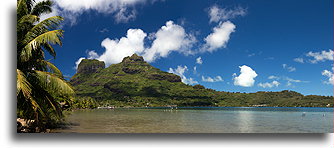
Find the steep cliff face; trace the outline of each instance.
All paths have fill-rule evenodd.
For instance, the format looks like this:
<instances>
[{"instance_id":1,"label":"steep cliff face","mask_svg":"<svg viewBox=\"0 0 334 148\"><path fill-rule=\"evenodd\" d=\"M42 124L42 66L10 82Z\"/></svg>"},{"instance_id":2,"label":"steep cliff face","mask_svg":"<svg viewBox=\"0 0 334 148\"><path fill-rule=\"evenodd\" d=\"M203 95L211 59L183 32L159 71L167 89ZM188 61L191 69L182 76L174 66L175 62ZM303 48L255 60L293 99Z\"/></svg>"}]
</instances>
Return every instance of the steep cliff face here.
<instances>
[{"instance_id":1,"label":"steep cliff face","mask_svg":"<svg viewBox=\"0 0 334 148\"><path fill-rule=\"evenodd\" d=\"M103 61L99 61L94 59L95 60L89 59L83 59L78 66L77 73L89 74L94 73L105 68L105 63Z\"/></svg>"},{"instance_id":2,"label":"steep cliff face","mask_svg":"<svg viewBox=\"0 0 334 148\"><path fill-rule=\"evenodd\" d=\"M105 69L105 64L103 61L99 61L94 59L83 59L79 64L77 69L77 73L71 78L70 83L75 86L87 81L90 77L90 76L100 72L101 70Z\"/></svg>"}]
</instances>

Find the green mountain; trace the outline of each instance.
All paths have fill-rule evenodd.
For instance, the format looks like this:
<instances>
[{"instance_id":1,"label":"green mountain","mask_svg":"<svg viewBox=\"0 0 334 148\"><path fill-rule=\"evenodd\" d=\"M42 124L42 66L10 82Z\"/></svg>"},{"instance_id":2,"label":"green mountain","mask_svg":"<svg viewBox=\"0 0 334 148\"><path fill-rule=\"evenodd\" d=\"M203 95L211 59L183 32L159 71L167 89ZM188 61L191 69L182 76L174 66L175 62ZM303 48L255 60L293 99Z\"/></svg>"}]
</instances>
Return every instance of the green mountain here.
<instances>
[{"instance_id":1,"label":"green mountain","mask_svg":"<svg viewBox=\"0 0 334 148\"><path fill-rule=\"evenodd\" d=\"M329 96L314 96L316 95L305 96L299 93L293 91L269 92L245 93L241 93L221 92L206 88L201 85L197 85L193 86L182 83L180 77L176 75L162 71L152 66L148 63L142 57L135 54L124 58L121 63L111 65L106 68L104 62L96 60L84 59L78 66L77 73L71 78L70 82L74 87L78 99L90 97L100 105L131 106L141 107L146 106L164 106L168 105L189 106L301 106L320 107L333 106L333 98Z\"/></svg>"}]
</instances>

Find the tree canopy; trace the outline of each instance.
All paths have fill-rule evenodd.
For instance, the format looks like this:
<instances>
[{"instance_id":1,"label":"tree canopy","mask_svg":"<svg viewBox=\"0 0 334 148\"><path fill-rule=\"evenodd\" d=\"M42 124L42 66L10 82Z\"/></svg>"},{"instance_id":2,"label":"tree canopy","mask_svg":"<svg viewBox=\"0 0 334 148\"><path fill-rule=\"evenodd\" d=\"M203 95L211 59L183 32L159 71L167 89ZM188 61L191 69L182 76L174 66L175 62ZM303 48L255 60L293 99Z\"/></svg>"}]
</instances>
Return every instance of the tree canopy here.
<instances>
[{"instance_id":1,"label":"tree canopy","mask_svg":"<svg viewBox=\"0 0 334 148\"><path fill-rule=\"evenodd\" d=\"M49 61L45 59L45 52L56 58L56 53L52 45L62 45L61 39L63 36L63 30L59 29L60 24L64 19L59 16L50 17L43 20L40 19L42 15L47 14L52 12L52 8L53 2L49 0L42 1L37 3L33 0L17 0L17 111L18 117L30 120L35 120L39 127L43 127L48 122L52 120L59 119L62 117L62 111L59 102L65 98L70 98L74 93L72 87L67 83L59 69Z\"/></svg>"}]
</instances>

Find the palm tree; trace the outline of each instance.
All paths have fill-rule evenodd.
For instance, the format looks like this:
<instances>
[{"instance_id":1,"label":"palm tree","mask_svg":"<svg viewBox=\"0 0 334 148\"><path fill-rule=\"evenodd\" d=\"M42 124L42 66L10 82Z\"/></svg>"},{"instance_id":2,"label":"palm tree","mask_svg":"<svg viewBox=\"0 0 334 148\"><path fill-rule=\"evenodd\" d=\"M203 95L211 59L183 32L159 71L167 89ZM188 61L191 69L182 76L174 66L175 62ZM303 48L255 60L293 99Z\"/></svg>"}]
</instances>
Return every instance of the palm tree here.
<instances>
[{"instance_id":1,"label":"palm tree","mask_svg":"<svg viewBox=\"0 0 334 148\"><path fill-rule=\"evenodd\" d=\"M49 61L45 60L44 53L46 51L55 58L56 53L52 45L62 45L61 38L63 35L63 30L57 29L63 20L63 18L59 16L50 17L44 20L40 21L40 16L52 12L51 6L53 5L52 1L48 0L36 3L34 0L17 0L17 106L18 116L30 120L34 120L40 128L52 119L61 119L62 115L62 111L58 101L59 98L67 98L73 95L74 92L70 85L65 81L61 72L58 68Z\"/></svg>"}]
</instances>

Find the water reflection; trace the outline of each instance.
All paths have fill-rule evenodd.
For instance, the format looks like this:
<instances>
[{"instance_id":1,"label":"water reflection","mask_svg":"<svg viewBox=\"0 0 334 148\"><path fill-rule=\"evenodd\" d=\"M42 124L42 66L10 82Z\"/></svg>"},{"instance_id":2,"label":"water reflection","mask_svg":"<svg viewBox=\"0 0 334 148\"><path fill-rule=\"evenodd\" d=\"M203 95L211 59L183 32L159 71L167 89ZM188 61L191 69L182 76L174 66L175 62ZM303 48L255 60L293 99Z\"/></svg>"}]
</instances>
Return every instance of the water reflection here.
<instances>
[{"instance_id":1,"label":"water reflection","mask_svg":"<svg viewBox=\"0 0 334 148\"><path fill-rule=\"evenodd\" d=\"M268 109L262 110L257 109L253 110L249 108L235 108L231 109L180 109L176 110L156 109L123 109L107 110L103 109L97 110L81 110L75 111L65 119L69 122L74 123L69 129L59 129L52 131L55 132L97 133L281 133L326 133L333 132L333 112L323 109L307 111L307 109L299 110L291 110L277 111L279 110L272 111ZM303 112L305 112L305 117L301 116Z\"/></svg>"},{"instance_id":2,"label":"water reflection","mask_svg":"<svg viewBox=\"0 0 334 148\"><path fill-rule=\"evenodd\" d=\"M238 124L238 128L239 128L241 133L251 133L253 132L252 127L253 129L253 113L255 112L243 111L238 111L237 114L239 122L237 122Z\"/></svg>"}]
</instances>

